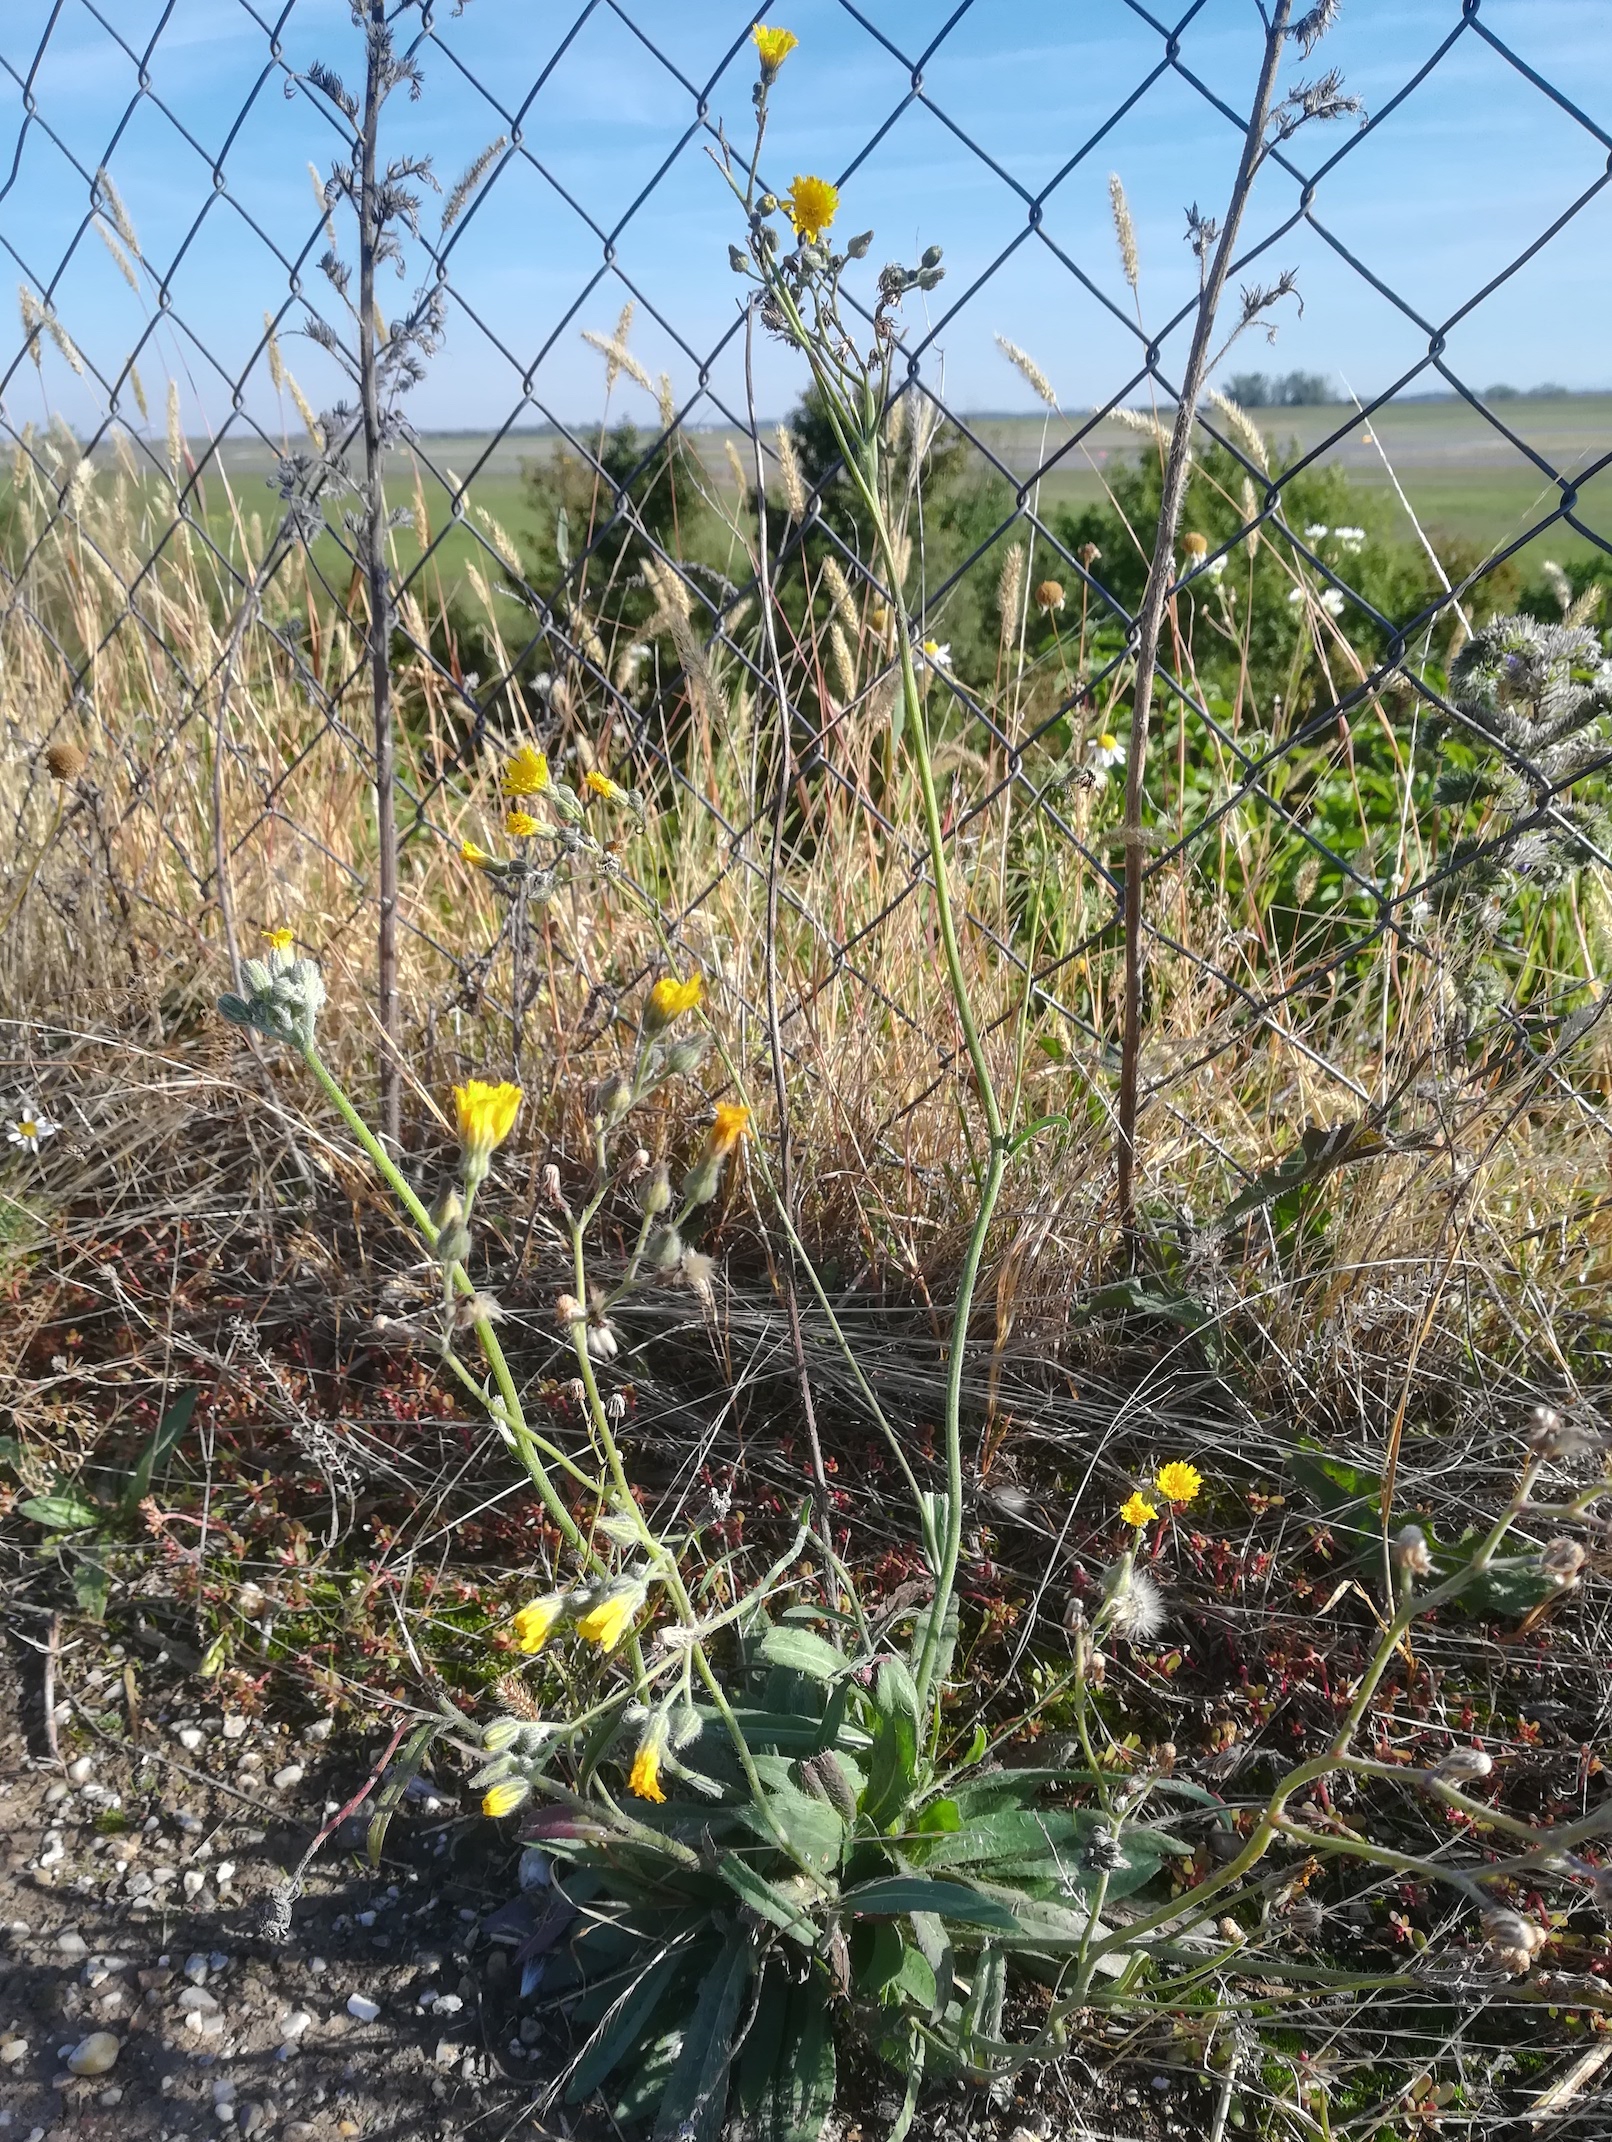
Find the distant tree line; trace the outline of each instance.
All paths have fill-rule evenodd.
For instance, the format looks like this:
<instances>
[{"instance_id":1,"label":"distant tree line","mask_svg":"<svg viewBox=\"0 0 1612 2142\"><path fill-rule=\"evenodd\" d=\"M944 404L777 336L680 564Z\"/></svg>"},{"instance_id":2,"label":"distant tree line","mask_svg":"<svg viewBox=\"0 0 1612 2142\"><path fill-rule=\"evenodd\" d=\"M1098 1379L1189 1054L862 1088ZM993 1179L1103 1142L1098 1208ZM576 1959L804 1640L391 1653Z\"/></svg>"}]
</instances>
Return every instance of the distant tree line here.
<instances>
[{"instance_id":1,"label":"distant tree line","mask_svg":"<svg viewBox=\"0 0 1612 2142\"><path fill-rule=\"evenodd\" d=\"M1325 374L1295 370L1284 375L1253 371L1234 374L1226 383L1226 393L1244 409L1309 406L1331 403L1337 399L1331 379Z\"/></svg>"}]
</instances>

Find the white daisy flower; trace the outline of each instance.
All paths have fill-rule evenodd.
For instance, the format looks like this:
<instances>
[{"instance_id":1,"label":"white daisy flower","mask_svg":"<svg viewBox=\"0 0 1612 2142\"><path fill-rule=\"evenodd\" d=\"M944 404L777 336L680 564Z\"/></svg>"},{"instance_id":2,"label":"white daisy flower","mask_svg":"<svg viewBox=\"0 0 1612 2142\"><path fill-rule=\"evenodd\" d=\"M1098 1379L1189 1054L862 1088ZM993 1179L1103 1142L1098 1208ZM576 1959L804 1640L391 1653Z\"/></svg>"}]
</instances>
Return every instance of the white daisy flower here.
<instances>
[{"instance_id":1,"label":"white daisy flower","mask_svg":"<svg viewBox=\"0 0 1612 2142\"><path fill-rule=\"evenodd\" d=\"M1365 541L1365 531L1362 527L1352 526L1340 526L1333 530L1334 539L1347 551L1357 552L1362 548Z\"/></svg>"},{"instance_id":2,"label":"white daisy flower","mask_svg":"<svg viewBox=\"0 0 1612 2142\"><path fill-rule=\"evenodd\" d=\"M934 638L924 639L917 651L917 667L928 669L938 674L949 671L951 664L951 651L949 643L942 643Z\"/></svg>"},{"instance_id":3,"label":"white daisy flower","mask_svg":"<svg viewBox=\"0 0 1612 2142\"><path fill-rule=\"evenodd\" d=\"M1287 600L1290 605L1297 605L1305 601L1305 589L1301 586L1294 586L1288 593Z\"/></svg>"},{"instance_id":4,"label":"white daisy flower","mask_svg":"<svg viewBox=\"0 0 1612 2142\"><path fill-rule=\"evenodd\" d=\"M1327 524L1308 524L1304 532L1307 541L1315 542L1325 538L1331 532Z\"/></svg>"},{"instance_id":5,"label":"white daisy flower","mask_svg":"<svg viewBox=\"0 0 1612 2142\"><path fill-rule=\"evenodd\" d=\"M1087 751L1089 768L1101 782L1110 770L1126 763L1125 744L1110 732L1104 732L1088 742Z\"/></svg>"},{"instance_id":6,"label":"white daisy flower","mask_svg":"<svg viewBox=\"0 0 1612 2142\"><path fill-rule=\"evenodd\" d=\"M1223 553L1216 557L1203 568L1204 576L1217 581L1224 575L1228 564L1228 556Z\"/></svg>"},{"instance_id":7,"label":"white daisy flower","mask_svg":"<svg viewBox=\"0 0 1612 2142\"><path fill-rule=\"evenodd\" d=\"M37 1154L41 1140L55 1134L60 1126L26 1100L19 1103L19 1114L12 1122L7 1132L8 1142Z\"/></svg>"},{"instance_id":8,"label":"white daisy flower","mask_svg":"<svg viewBox=\"0 0 1612 2142\"><path fill-rule=\"evenodd\" d=\"M1341 615L1345 607L1345 597L1342 591L1336 588L1327 588L1320 597L1321 606L1331 615L1335 617Z\"/></svg>"}]
</instances>

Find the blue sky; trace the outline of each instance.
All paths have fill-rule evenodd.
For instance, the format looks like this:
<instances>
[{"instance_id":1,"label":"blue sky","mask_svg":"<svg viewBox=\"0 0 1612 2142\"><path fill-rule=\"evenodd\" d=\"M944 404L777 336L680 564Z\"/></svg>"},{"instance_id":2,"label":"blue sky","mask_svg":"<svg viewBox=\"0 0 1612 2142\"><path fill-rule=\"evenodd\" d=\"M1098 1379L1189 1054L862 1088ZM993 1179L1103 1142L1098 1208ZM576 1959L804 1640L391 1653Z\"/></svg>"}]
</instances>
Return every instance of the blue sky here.
<instances>
[{"instance_id":1,"label":"blue sky","mask_svg":"<svg viewBox=\"0 0 1612 2142\"><path fill-rule=\"evenodd\" d=\"M997 332L1030 349L1070 408L1110 397L1136 370L1140 340L1101 300L1131 314L1108 215L1108 173L1122 175L1140 237L1142 318L1151 332L1191 294L1183 206L1220 208L1236 161L1238 134L1197 87L1167 67L1160 27L1121 0L792 0L768 11L802 39L779 81L764 167L774 179L850 168L843 228L875 227L873 262L943 244L950 273L932 299L924 370L957 408L1031 408L1031 394L996 351ZM701 361L734 319L733 205L698 138L684 142L700 88L739 144L751 125L749 48L721 67L751 12L722 0L470 0L459 18L440 0L421 101L388 107L389 144L431 152L445 184L522 108L523 139L456 238L448 344L410 406L420 426L494 427L524 408L582 422L599 408L602 366L579 332L611 327L632 282L641 300L632 346L689 403ZM164 377L180 378L188 424L221 423L270 309L287 301L287 271L248 220L294 258L317 227L309 160L328 168L339 137L270 57L275 24L286 67L325 57L351 82L363 67L344 0L100 0L5 0L0 19L0 234L12 283L54 284L58 315L81 350L110 375L156 316L155 287L171 267L172 320L160 321L140 365L159 430ZM1593 197L1536 259L1450 331L1447 361L1468 384L1610 386L1612 210L1606 147L1463 23L1460 0L1345 0L1340 24L1308 66L1292 58L1289 81L1332 63L1375 115L1455 31L1457 40L1426 82L1363 139L1352 122L1305 131L1289 152L1304 176L1336 158L1314 195L1318 230L1298 222L1300 179L1267 167L1245 233L1268 244L1251 274L1296 268L1304 306L1284 305L1276 347L1245 340L1225 369L1305 366L1374 394L1426 356L1428 333L1340 258L1344 246L1437 326L1587 192ZM1612 134L1612 8L1603 0L1483 0L1476 20ZM1247 103L1260 43L1253 0L1206 0L1180 30L1180 64L1229 106ZM9 299L0 338L5 414L14 425L56 406L82 426L102 399L48 351L43 382L25 362ZM135 293L84 220L90 171L109 161L146 264ZM768 348L757 378L761 414L780 415L798 390L798 362ZM295 332L285 321L285 356L316 403L336 390L330 362ZM276 401L261 359L242 390L252 414L277 426ZM711 388L743 408L736 343L712 369ZM156 30L146 99L110 25L138 55ZM1031 232L1026 204L1077 154ZM625 383L616 407L649 419L654 403ZM567 193L616 241L618 272ZM912 63L953 22L923 66L921 98L912 97ZM309 292L326 307L331 296L310 264ZM521 373L536 362L532 403L523 405ZM647 203L632 204L670 158ZM28 82L39 123L23 122Z\"/></svg>"}]
</instances>

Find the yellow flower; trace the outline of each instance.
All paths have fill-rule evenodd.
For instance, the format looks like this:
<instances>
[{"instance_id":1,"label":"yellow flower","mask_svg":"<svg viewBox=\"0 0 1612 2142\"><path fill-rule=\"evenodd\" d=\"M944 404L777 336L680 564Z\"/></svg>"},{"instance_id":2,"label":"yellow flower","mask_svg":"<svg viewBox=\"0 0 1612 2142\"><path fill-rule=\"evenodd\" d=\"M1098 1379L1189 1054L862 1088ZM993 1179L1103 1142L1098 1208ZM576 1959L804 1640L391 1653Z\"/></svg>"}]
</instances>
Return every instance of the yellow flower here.
<instances>
[{"instance_id":1,"label":"yellow flower","mask_svg":"<svg viewBox=\"0 0 1612 2142\"><path fill-rule=\"evenodd\" d=\"M838 189L833 183L814 176L795 175L790 193L783 198L783 205L794 227L797 237L807 243L815 243L833 222L838 207Z\"/></svg>"},{"instance_id":2,"label":"yellow flower","mask_svg":"<svg viewBox=\"0 0 1612 2142\"><path fill-rule=\"evenodd\" d=\"M292 952L295 940L294 930L284 925L262 932L263 937L275 955L287 958Z\"/></svg>"},{"instance_id":3,"label":"yellow flower","mask_svg":"<svg viewBox=\"0 0 1612 2142\"><path fill-rule=\"evenodd\" d=\"M1122 1521L1129 1525L1139 1528L1158 1517L1158 1509L1139 1492L1133 1492L1119 1513Z\"/></svg>"},{"instance_id":4,"label":"yellow flower","mask_svg":"<svg viewBox=\"0 0 1612 2142\"><path fill-rule=\"evenodd\" d=\"M494 1784L485 1794L482 1804L482 1814L495 1819L512 1812L523 1804L530 1794L530 1787L526 1779L510 1778Z\"/></svg>"},{"instance_id":5,"label":"yellow flower","mask_svg":"<svg viewBox=\"0 0 1612 2142\"><path fill-rule=\"evenodd\" d=\"M696 1008L703 999L703 979L697 971L681 981L674 976L666 976L657 981L649 993L643 1021L646 1032L655 1033L667 1027L683 1014Z\"/></svg>"},{"instance_id":6,"label":"yellow flower","mask_svg":"<svg viewBox=\"0 0 1612 2142\"><path fill-rule=\"evenodd\" d=\"M715 1120L707 1137L706 1150L709 1157L726 1157L747 1133L751 1112L745 1105L718 1102L715 1108Z\"/></svg>"},{"instance_id":7,"label":"yellow flower","mask_svg":"<svg viewBox=\"0 0 1612 2142\"><path fill-rule=\"evenodd\" d=\"M508 1083L493 1084L477 1080L453 1088L460 1142L465 1154L483 1160L509 1136L523 1095L521 1087Z\"/></svg>"},{"instance_id":8,"label":"yellow flower","mask_svg":"<svg viewBox=\"0 0 1612 2142\"><path fill-rule=\"evenodd\" d=\"M507 812L505 820L505 830L511 839L523 839L533 837L539 830L539 822L524 810L516 808Z\"/></svg>"},{"instance_id":9,"label":"yellow flower","mask_svg":"<svg viewBox=\"0 0 1612 2142\"><path fill-rule=\"evenodd\" d=\"M565 1611L566 1595L552 1592L529 1603L517 1611L513 1618L513 1627L518 1647L526 1655L536 1655L542 1648Z\"/></svg>"},{"instance_id":10,"label":"yellow flower","mask_svg":"<svg viewBox=\"0 0 1612 2142\"><path fill-rule=\"evenodd\" d=\"M1156 1478L1157 1491L1175 1506L1186 1506L1196 1499L1203 1484L1201 1475L1190 1461L1173 1460L1161 1467Z\"/></svg>"},{"instance_id":11,"label":"yellow flower","mask_svg":"<svg viewBox=\"0 0 1612 2142\"><path fill-rule=\"evenodd\" d=\"M460 851L462 861L476 868L485 869L494 865L495 859L471 840L466 839L461 842Z\"/></svg>"},{"instance_id":12,"label":"yellow flower","mask_svg":"<svg viewBox=\"0 0 1612 2142\"><path fill-rule=\"evenodd\" d=\"M1186 557L1196 560L1206 557L1209 546L1207 537L1200 532L1192 531L1182 535L1182 550Z\"/></svg>"},{"instance_id":13,"label":"yellow flower","mask_svg":"<svg viewBox=\"0 0 1612 2142\"><path fill-rule=\"evenodd\" d=\"M629 1629L646 1597L643 1585L633 1584L613 1590L579 1618L576 1625L578 1634L586 1641L596 1643L605 1653L614 1650Z\"/></svg>"},{"instance_id":14,"label":"yellow flower","mask_svg":"<svg viewBox=\"0 0 1612 2142\"><path fill-rule=\"evenodd\" d=\"M625 791L608 776L594 769L589 769L585 775L585 785L593 793L608 801L623 802L627 800Z\"/></svg>"},{"instance_id":15,"label":"yellow flower","mask_svg":"<svg viewBox=\"0 0 1612 2142\"><path fill-rule=\"evenodd\" d=\"M666 1796L659 1783L660 1747L652 1737L639 1747L635 1755L629 1778L630 1789L638 1796L657 1803L665 1803Z\"/></svg>"},{"instance_id":16,"label":"yellow flower","mask_svg":"<svg viewBox=\"0 0 1612 2142\"><path fill-rule=\"evenodd\" d=\"M500 782L501 792L507 799L542 794L550 785L550 772L545 754L530 744L522 744L505 765Z\"/></svg>"},{"instance_id":17,"label":"yellow flower","mask_svg":"<svg viewBox=\"0 0 1612 2142\"><path fill-rule=\"evenodd\" d=\"M769 30L765 23L758 22L750 32L757 51L761 54L761 80L771 82L800 41L793 30Z\"/></svg>"}]
</instances>

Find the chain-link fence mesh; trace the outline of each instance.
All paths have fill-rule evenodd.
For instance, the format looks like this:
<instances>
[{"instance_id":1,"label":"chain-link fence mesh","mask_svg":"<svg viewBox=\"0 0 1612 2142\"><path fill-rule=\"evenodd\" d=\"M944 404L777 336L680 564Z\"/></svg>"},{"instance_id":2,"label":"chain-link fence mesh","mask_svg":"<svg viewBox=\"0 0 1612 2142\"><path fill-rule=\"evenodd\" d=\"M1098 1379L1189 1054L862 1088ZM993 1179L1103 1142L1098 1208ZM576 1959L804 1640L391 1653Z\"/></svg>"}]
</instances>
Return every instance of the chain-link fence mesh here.
<instances>
[{"instance_id":1,"label":"chain-link fence mesh","mask_svg":"<svg viewBox=\"0 0 1612 2142\"><path fill-rule=\"evenodd\" d=\"M888 113L836 174L851 227L858 184L903 149L1002 203L1002 240L906 311L886 438L907 579L886 587L820 427L757 423L754 366L774 411L803 384L689 257L727 244L717 150L748 122L751 17L640 6L393 8L373 171L366 171L366 12L312 5L117 8L65 3L13 10L1 43L8 112L0 233L21 305L0 385L8 445L3 622L13 759L13 911L47 913L67 979L107 963L110 939L245 953L284 914L365 993L394 844L403 999L427 1029L482 1010L566 1054L658 955L684 948L721 982L735 1018L762 1021L771 971L784 1049L808 1088L837 1062L826 1103L911 1169L913 1113L941 1106L955 1056L892 727L901 600L915 618L932 718L947 741L945 819L990 1020L1105 1125L1118 1037L1119 792L1141 584L1195 292L1156 315L1122 195L1105 190L1137 114L1199 104L1238 149L1241 52L1203 6L1172 23L1117 4L1108 23L1147 48L1094 125L1088 83L1039 184L1017 175L1013 142L975 138L966 66L931 86L988 11L965 4L901 31L840 0L844 64L889 80ZM1368 110L1273 137L1233 273L1262 325L1294 248L1355 284L1404 361L1381 392L1344 405L1256 420L1226 394L1206 401L1159 663L1148 781L1146 1103L1154 1160L1192 1140L1252 1178L1278 1121L1388 1116L1442 1041L1492 1014L1545 1079L1587 1020L1597 916L1550 900L1566 872L1610 862L1597 802L1607 752L1588 562L1572 581L1538 562L1545 532L1604 556L1593 485L1610 455L1548 440L1527 403L1485 396L1455 358L1462 328L1600 212L1612 135L1467 0L1448 20ZM1350 188L1443 70L1498 69L1540 133L1583 146L1583 183L1449 303L1444 268L1409 286L1355 238ZM642 791L650 824L589 798L608 857L598 897L639 918L607 946L574 886L545 911L461 861L462 841L499 845L496 765L520 736ZM1391 426L1420 406L1537 478L1537 500L1498 542L1447 546L1416 522ZM1103 394L1075 413L990 312L997 292L1015 321L1044 306L1113 358ZM981 419L946 393L945 350L994 335L1038 398L1038 418ZM619 66L623 104L597 110L593 154L551 156L547 129L590 48L589 96ZM1485 652L1484 617L1515 608L1529 571L1561 590L1562 624ZM483 428L461 440L408 420L410 397L461 380ZM395 828L376 814L375 632L396 741ZM1338 462L1362 468L1401 539L1339 519ZM783 649L774 666L758 630L757 470ZM1230 1064L1271 1066L1252 1118L1205 1101ZM606 416L578 424L577 352L601 368ZM917 208L922 240L945 239L945 187ZM229 45L219 78L194 73L201 36ZM1025 86L1055 131L1066 91ZM780 696L792 750L780 798ZM562 1034L559 968L578 986Z\"/></svg>"}]
</instances>

